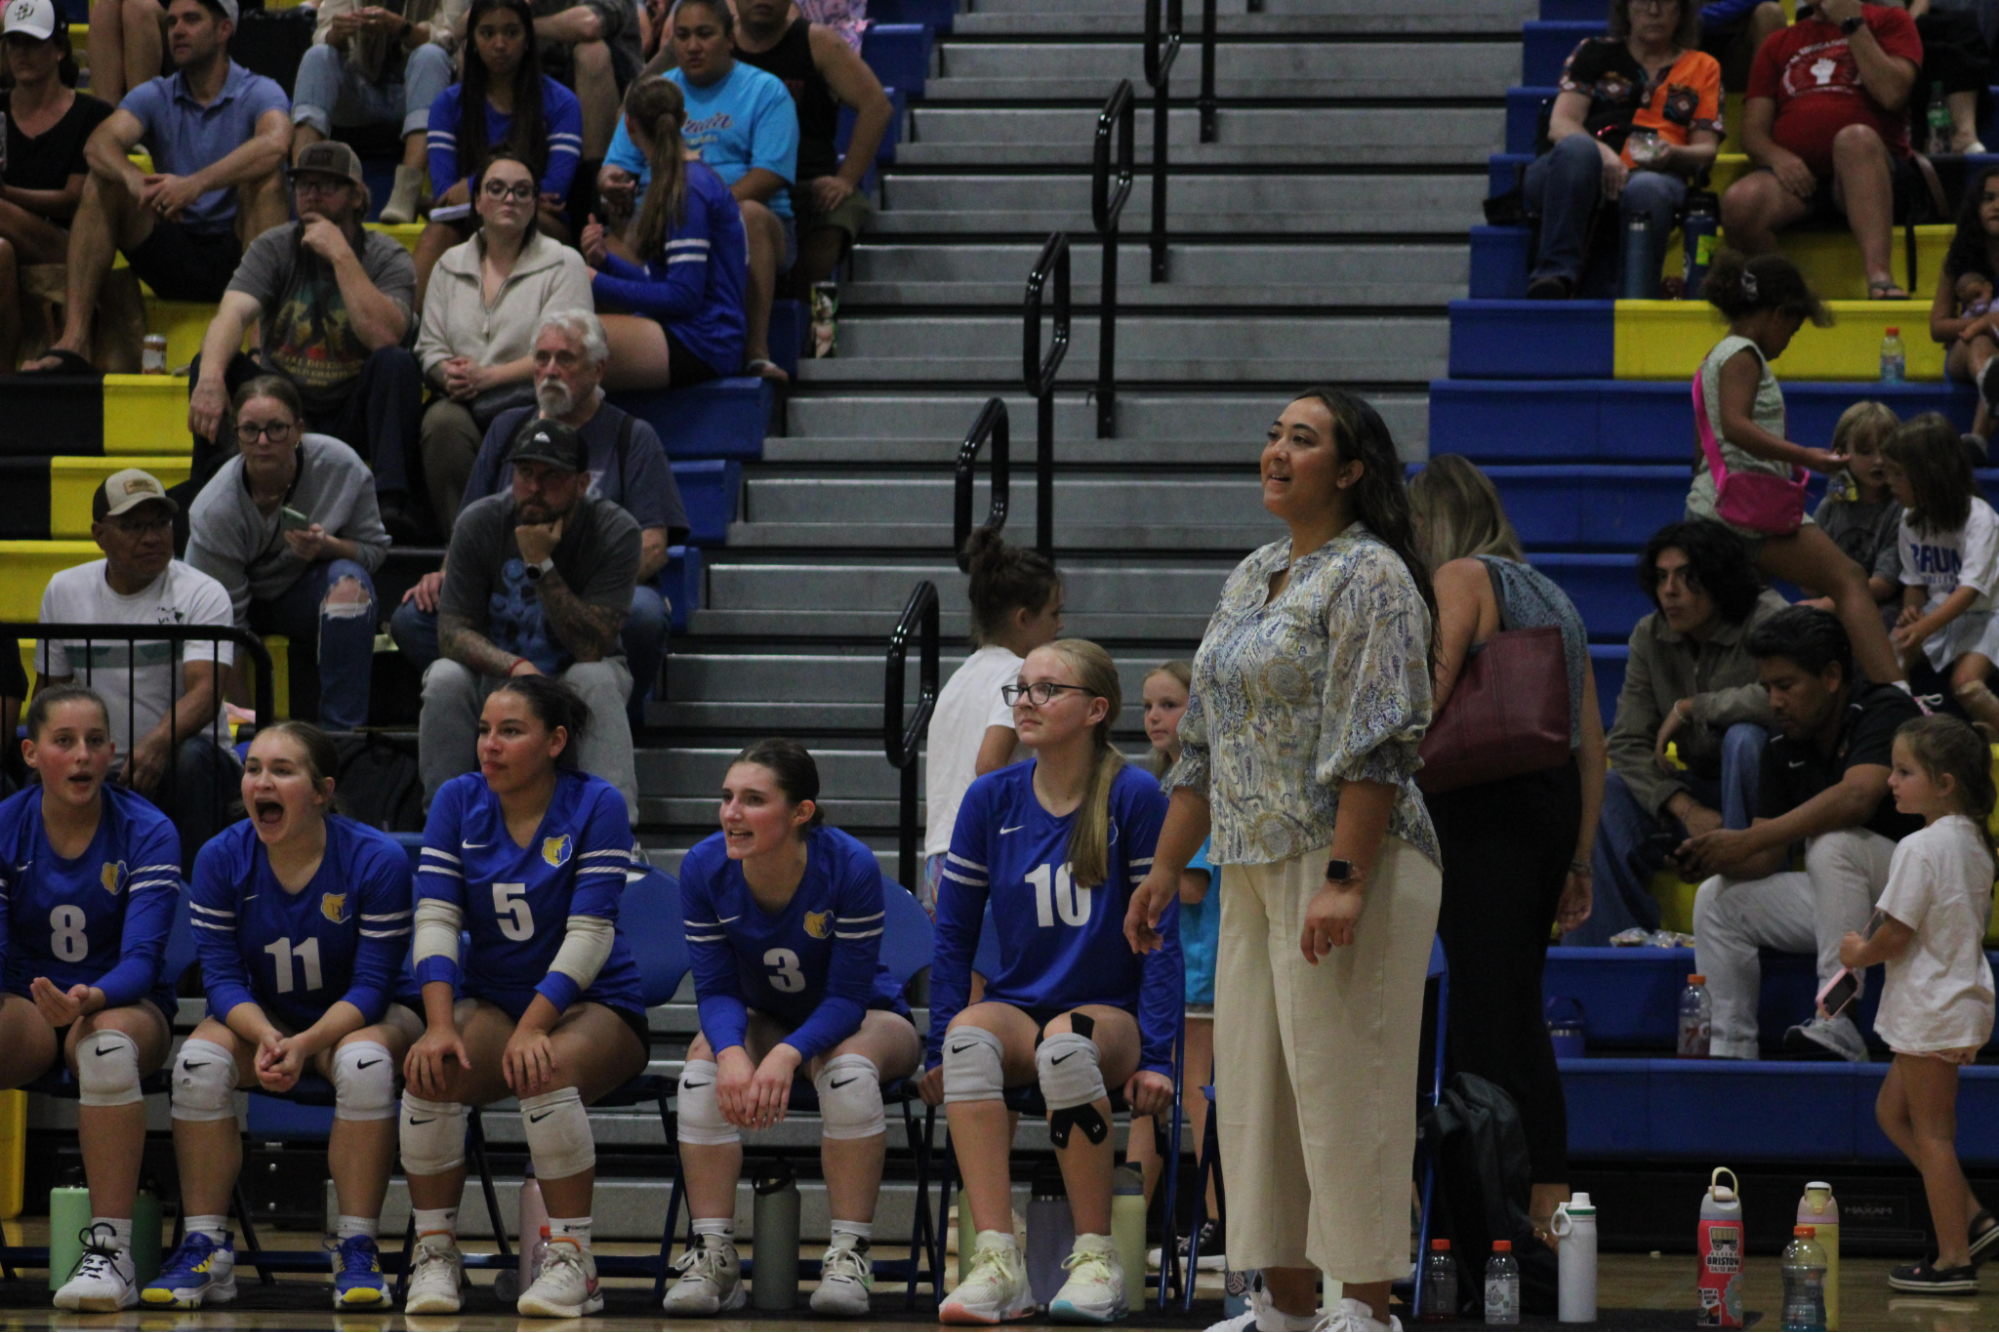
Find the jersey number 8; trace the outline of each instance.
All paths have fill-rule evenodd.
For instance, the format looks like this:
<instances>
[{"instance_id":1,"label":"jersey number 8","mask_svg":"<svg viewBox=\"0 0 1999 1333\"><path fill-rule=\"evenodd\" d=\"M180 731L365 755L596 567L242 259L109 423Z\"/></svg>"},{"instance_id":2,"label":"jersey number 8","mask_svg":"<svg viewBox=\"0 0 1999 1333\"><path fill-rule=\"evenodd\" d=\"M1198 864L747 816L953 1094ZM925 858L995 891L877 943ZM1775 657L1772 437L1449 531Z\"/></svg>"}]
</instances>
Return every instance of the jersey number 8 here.
<instances>
[{"instance_id":1,"label":"jersey number 8","mask_svg":"<svg viewBox=\"0 0 1999 1333\"><path fill-rule=\"evenodd\" d=\"M1069 865L1065 863L1058 868L1044 863L1028 873L1026 879L1036 890L1037 925L1044 928L1053 927L1058 913L1063 924L1071 926L1087 925L1091 915L1092 893L1091 888L1075 886Z\"/></svg>"},{"instance_id":2,"label":"jersey number 8","mask_svg":"<svg viewBox=\"0 0 1999 1333\"><path fill-rule=\"evenodd\" d=\"M57 906L51 913L50 922L52 932L51 951L57 959L67 962L81 962L88 956L89 948L85 930L87 919L83 909L74 905Z\"/></svg>"}]
</instances>

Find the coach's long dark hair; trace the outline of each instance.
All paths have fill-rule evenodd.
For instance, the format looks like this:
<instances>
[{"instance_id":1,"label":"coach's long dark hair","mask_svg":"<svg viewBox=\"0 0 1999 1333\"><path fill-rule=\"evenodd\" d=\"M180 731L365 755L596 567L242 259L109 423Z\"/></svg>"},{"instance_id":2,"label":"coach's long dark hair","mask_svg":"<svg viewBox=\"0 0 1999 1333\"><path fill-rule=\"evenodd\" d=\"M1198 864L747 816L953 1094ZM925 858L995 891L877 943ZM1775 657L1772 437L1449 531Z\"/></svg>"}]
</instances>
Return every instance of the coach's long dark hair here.
<instances>
[{"instance_id":1,"label":"coach's long dark hair","mask_svg":"<svg viewBox=\"0 0 1999 1333\"><path fill-rule=\"evenodd\" d=\"M549 150L540 61L534 27L534 14L527 0L473 0L466 21L466 40L460 93L460 121L457 146L458 166L461 177L480 176L492 151L504 147L530 167L538 182L546 170ZM525 31L523 53L512 77L513 110L508 136L499 144L488 144L487 99L491 87L490 74L478 54L475 34L481 18L499 8L510 11L519 19ZM436 188L443 189L450 183L442 182Z\"/></svg>"}]
</instances>

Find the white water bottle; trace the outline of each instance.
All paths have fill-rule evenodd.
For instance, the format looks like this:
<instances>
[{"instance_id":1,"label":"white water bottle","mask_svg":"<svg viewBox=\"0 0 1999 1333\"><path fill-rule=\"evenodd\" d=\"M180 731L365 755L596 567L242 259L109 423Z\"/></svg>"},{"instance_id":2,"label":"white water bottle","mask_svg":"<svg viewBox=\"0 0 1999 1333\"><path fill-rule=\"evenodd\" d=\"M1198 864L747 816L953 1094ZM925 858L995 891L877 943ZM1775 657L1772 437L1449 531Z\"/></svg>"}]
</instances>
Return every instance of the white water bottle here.
<instances>
[{"instance_id":1,"label":"white water bottle","mask_svg":"<svg viewBox=\"0 0 1999 1333\"><path fill-rule=\"evenodd\" d=\"M1558 1320L1563 1323L1594 1323L1597 1318L1597 1264L1598 1232L1597 1211L1586 1192L1578 1192L1568 1201L1557 1206L1550 1229L1562 1241L1558 1253Z\"/></svg>"}]
</instances>

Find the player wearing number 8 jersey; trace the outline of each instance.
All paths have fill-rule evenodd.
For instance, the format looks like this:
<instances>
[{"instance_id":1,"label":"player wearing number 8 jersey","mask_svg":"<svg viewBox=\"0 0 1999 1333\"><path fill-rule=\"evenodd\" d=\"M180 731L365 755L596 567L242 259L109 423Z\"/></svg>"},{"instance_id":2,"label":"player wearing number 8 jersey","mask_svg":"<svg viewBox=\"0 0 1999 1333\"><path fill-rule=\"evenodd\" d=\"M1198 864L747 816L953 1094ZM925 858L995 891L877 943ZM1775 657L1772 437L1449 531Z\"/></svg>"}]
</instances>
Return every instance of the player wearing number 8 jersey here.
<instances>
[{"instance_id":1,"label":"player wearing number 8 jersey","mask_svg":"<svg viewBox=\"0 0 1999 1333\"><path fill-rule=\"evenodd\" d=\"M917 1069L921 1045L898 986L879 960L887 916L884 895L906 891L884 882L874 853L851 836L823 824L817 767L808 751L795 741L773 738L745 748L724 776L720 831L691 849L681 867L682 902L701 1022L680 1081L678 1135L694 1228L701 1241L680 1260L681 1276L663 1304L669 1314L703 1316L743 1306L744 1296L733 1238L735 1198L743 1157L738 1130L764 1128L784 1120L795 1078L803 1072L814 1080L822 1121L822 1157L832 1218L831 1238L811 1307L820 1314L867 1315L873 1278L868 1252L887 1142L881 1083L906 1077Z\"/></svg>"},{"instance_id":2,"label":"player wearing number 8 jersey","mask_svg":"<svg viewBox=\"0 0 1999 1333\"><path fill-rule=\"evenodd\" d=\"M507 679L485 699L479 723L479 771L446 781L431 806L416 882L414 955L427 1026L405 1061L401 1146L418 1236L406 1313L455 1314L461 1305L462 1263L455 1241L457 1206L463 1190L466 1107L518 1096L525 1136L550 1217L550 1242L536 1281L518 1297L521 1315L572 1318L602 1310L603 1300L589 1248L595 1150L585 1106L643 1070L649 1048L639 973L615 922L634 843L618 789L572 767L577 739L590 723L589 710L566 683L533 672ZM460 930L469 932L469 956L461 957Z\"/></svg>"},{"instance_id":3,"label":"player wearing number 8 jersey","mask_svg":"<svg viewBox=\"0 0 1999 1333\"><path fill-rule=\"evenodd\" d=\"M1161 922L1167 945L1156 955L1135 956L1121 934L1129 894L1149 871L1167 802L1155 778L1126 764L1109 739L1122 702L1117 668L1103 648L1068 638L1030 652L1008 696L1017 732L1035 758L976 779L961 805L939 892L925 1099L945 1105L977 1235L970 1274L941 1306L940 1317L950 1323L991 1323L1026 1317L1035 1309L1010 1223L1009 1125L1004 1090L1039 1081L1078 1237L1067 1263L1071 1276L1049 1305L1049 1317L1064 1322L1106 1322L1127 1314L1123 1271L1110 1240L1112 1163L1109 1087L1121 1086L1135 1114L1157 1115L1171 1108L1172 1047L1177 1035L1184 990L1175 908ZM967 1006L971 964L989 902L1001 959L979 1003Z\"/></svg>"},{"instance_id":4,"label":"player wearing number 8 jersey","mask_svg":"<svg viewBox=\"0 0 1999 1333\"><path fill-rule=\"evenodd\" d=\"M64 1063L77 1081L79 1141L91 1194L92 1216L82 1257L54 1298L61 1309L112 1313L138 1303L131 1257L131 1220L147 1125L140 1081L168 1058L174 979L160 975L179 885L180 846L172 823L141 796L103 783L115 757L108 714L101 696L74 685L41 690L28 710L23 754L41 781L0 804L0 1077L0 1088L19 1088Z\"/></svg>"},{"instance_id":5,"label":"player wearing number 8 jersey","mask_svg":"<svg viewBox=\"0 0 1999 1333\"><path fill-rule=\"evenodd\" d=\"M307 722L281 721L259 731L246 756L240 792L248 815L203 846L196 860L191 909L209 1013L177 1055L172 1072L174 1137L184 1221L184 1240L140 1294L147 1307L191 1309L235 1299L234 1251L227 1213L243 1160L233 1094L238 1088L285 1095L308 1070L331 1082L336 1104L327 1157L338 1201L332 1302L337 1310L385 1310L392 1300L376 1249L379 1217L395 1156L395 1068L420 1030L414 981L401 966L412 932L411 875L405 850L387 835L331 813L338 753L326 735Z\"/></svg>"}]
</instances>

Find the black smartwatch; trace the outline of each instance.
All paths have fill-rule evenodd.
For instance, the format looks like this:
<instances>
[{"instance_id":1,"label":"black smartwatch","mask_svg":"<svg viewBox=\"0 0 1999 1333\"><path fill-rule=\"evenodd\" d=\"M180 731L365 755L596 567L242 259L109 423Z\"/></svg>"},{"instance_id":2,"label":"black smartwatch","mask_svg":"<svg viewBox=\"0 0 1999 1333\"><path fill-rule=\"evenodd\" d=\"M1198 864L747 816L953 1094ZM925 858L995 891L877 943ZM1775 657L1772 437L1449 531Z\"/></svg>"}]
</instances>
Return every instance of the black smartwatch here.
<instances>
[{"instance_id":1,"label":"black smartwatch","mask_svg":"<svg viewBox=\"0 0 1999 1333\"><path fill-rule=\"evenodd\" d=\"M1326 865L1326 880L1336 883L1346 883L1358 878L1351 860L1333 858Z\"/></svg>"},{"instance_id":2,"label":"black smartwatch","mask_svg":"<svg viewBox=\"0 0 1999 1333\"><path fill-rule=\"evenodd\" d=\"M1864 17L1857 15L1840 22L1839 27L1843 34L1850 37L1866 25Z\"/></svg>"}]
</instances>

